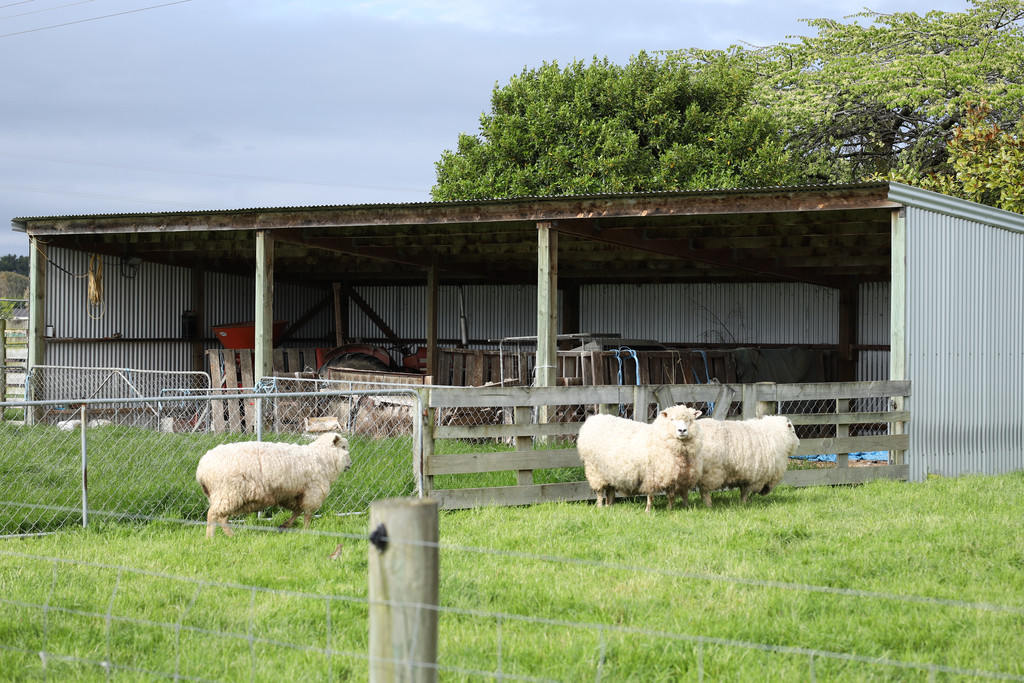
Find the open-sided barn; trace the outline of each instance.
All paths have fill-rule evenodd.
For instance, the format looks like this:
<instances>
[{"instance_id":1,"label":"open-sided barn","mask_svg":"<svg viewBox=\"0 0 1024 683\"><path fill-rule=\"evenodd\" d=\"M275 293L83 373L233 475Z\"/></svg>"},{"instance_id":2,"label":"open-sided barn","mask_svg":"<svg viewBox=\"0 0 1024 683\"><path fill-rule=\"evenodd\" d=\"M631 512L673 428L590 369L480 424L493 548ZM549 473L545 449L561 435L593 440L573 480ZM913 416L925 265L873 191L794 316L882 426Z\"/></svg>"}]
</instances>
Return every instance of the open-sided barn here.
<instances>
[{"instance_id":1,"label":"open-sided barn","mask_svg":"<svg viewBox=\"0 0 1024 683\"><path fill-rule=\"evenodd\" d=\"M729 357L768 359L774 349L818 359L816 368L826 380L911 379L910 477L971 472L997 473L1024 468L1024 217L894 183L876 182L851 185L568 197L536 197L465 202L265 208L212 211L16 218L13 222L31 241L30 364L181 370L203 367L205 350L218 346L210 326L236 321L255 321L255 374L273 373L272 322L286 319L280 342L283 346L326 347L353 340L424 348L428 375L448 371L437 349L458 344L477 348L536 337L536 382L554 386L558 340L637 340L676 349L735 352Z\"/></svg>"}]
</instances>

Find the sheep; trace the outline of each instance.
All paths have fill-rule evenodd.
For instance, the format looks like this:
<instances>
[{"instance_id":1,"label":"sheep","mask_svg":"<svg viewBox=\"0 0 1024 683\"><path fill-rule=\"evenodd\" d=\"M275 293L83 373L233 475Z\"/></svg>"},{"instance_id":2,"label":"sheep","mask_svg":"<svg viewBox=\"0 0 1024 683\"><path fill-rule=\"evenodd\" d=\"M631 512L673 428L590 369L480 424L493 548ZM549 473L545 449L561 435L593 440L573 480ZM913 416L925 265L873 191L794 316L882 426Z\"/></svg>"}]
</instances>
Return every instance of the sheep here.
<instances>
[{"instance_id":1,"label":"sheep","mask_svg":"<svg viewBox=\"0 0 1024 683\"><path fill-rule=\"evenodd\" d=\"M651 512L654 493L664 490L668 497L668 509L672 508L675 495L681 493L687 497L699 474L699 457L698 418L701 413L684 405L677 405L662 411L651 425L610 415L591 415L582 425L577 440L577 447L588 483L597 496L597 506L613 505L616 490L624 495L647 494L646 512Z\"/></svg>"},{"instance_id":2,"label":"sheep","mask_svg":"<svg viewBox=\"0 0 1024 683\"><path fill-rule=\"evenodd\" d=\"M227 522L230 516L262 510L275 505L291 510L294 515L279 528L288 528L300 514L304 513L304 528L308 528L312 514L321 507L338 475L350 468L349 440L337 433L327 433L306 445L265 442L245 442L222 444L207 451L200 460L196 472L196 479L210 503L207 519L206 538L213 538L218 522L227 536L234 536Z\"/></svg>"},{"instance_id":3,"label":"sheep","mask_svg":"<svg viewBox=\"0 0 1024 683\"><path fill-rule=\"evenodd\" d=\"M790 419L783 416L766 416L761 418L738 421L727 421L704 419L698 421L701 439L701 469L696 487L706 506L711 507L711 491L723 488L741 488L741 502L746 503L751 492L766 495L772 491L785 474L790 456L800 444Z\"/></svg>"}]
</instances>

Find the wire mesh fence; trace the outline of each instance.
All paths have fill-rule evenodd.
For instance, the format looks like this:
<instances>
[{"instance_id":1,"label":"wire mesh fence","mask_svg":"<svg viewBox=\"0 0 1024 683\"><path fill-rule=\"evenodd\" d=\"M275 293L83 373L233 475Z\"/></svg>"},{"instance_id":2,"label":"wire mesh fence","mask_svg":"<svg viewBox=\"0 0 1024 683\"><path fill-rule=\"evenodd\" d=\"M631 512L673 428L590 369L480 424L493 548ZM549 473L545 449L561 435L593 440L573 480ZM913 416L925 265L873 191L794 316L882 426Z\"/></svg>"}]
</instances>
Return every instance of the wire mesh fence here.
<instances>
[{"instance_id":1,"label":"wire mesh fence","mask_svg":"<svg viewBox=\"0 0 1024 683\"><path fill-rule=\"evenodd\" d=\"M421 663L396 650L394 660L418 675L436 671L445 680L596 681L611 680L1024 680L1019 657L1024 606L1003 591L1001 600L971 600L909 591L893 576L891 588L858 588L868 577L851 577L834 585L768 579L667 566L661 553L639 565L605 536L596 536L584 557L443 543L440 604L386 603L396 607L438 611L439 658ZM246 565L230 571L236 552L201 552L201 557L161 570L119 562L126 549L117 547L106 561L87 558L89 537L79 537L83 558L9 547L0 548L0 580L18 587L0 594L0 675L85 680L115 677L217 681L308 680L365 680L371 664L366 626L371 603L366 590L366 553L374 539L365 533L313 531L273 539L286 552L260 545L311 559L297 562L308 575L289 580L280 568L262 580ZM166 550L187 544L180 531L167 527L161 535L125 544ZM605 512L586 529L590 536L612 523ZM957 645L948 654L927 644L937 638ZM453 533L461 521L454 516L443 525ZM195 564L213 575L188 571Z\"/></svg>"},{"instance_id":2,"label":"wire mesh fence","mask_svg":"<svg viewBox=\"0 0 1024 683\"><path fill-rule=\"evenodd\" d=\"M0 404L0 408L19 413L25 419L0 423L0 535L40 533L88 523L89 510L102 510L124 519L159 516L191 520L203 519L208 503L195 479L197 462L207 450L224 443L255 440L305 443L324 432L342 432L349 438L352 466L333 486L319 514L345 514L365 511L374 499L415 494L418 485L413 468L413 419L417 396L407 390L379 389L375 392L255 393L233 394L229 400L216 395L181 396L170 392L158 397L69 399ZM246 431L244 422L237 430L216 430L216 414L228 400L245 404L256 434Z\"/></svg>"}]
</instances>

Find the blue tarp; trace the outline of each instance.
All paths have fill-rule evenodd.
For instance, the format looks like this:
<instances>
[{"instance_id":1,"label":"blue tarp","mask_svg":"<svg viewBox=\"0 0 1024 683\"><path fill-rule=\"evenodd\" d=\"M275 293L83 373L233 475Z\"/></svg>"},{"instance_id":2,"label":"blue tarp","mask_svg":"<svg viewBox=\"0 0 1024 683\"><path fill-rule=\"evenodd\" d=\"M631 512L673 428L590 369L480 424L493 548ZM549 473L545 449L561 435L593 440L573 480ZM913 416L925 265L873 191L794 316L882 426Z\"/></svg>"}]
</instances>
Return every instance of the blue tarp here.
<instances>
[{"instance_id":1,"label":"blue tarp","mask_svg":"<svg viewBox=\"0 0 1024 683\"><path fill-rule=\"evenodd\" d=\"M854 461L858 460L881 461L887 461L889 458L889 451L876 451L872 452L849 453L849 460ZM825 462L836 462L837 458L836 454L824 454L820 455L813 455L791 456L792 459L798 459L810 461Z\"/></svg>"}]
</instances>

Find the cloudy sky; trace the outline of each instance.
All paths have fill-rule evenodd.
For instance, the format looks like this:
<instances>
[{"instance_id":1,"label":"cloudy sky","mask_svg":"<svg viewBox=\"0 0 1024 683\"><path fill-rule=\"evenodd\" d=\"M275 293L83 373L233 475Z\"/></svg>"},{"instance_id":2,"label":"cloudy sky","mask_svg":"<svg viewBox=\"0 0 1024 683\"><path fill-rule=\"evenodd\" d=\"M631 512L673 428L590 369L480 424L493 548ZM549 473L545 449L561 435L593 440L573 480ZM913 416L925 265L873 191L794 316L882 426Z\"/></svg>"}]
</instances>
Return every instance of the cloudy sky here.
<instances>
[{"instance_id":1,"label":"cloudy sky","mask_svg":"<svg viewBox=\"0 0 1024 683\"><path fill-rule=\"evenodd\" d=\"M28 254L27 237L8 228L11 217L426 201L441 152L455 146L459 132L477 133L480 114L489 109L491 89L527 67L604 57L623 64L636 52L692 47L723 48L738 42L768 45L809 31L801 19L823 16L841 19L865 8L861 1L767 3L759 0L163 0L0 0L0 254ZM968 0L878 0L866 6L875 11L964 11Z\"/></svg>"}]
</instances>

